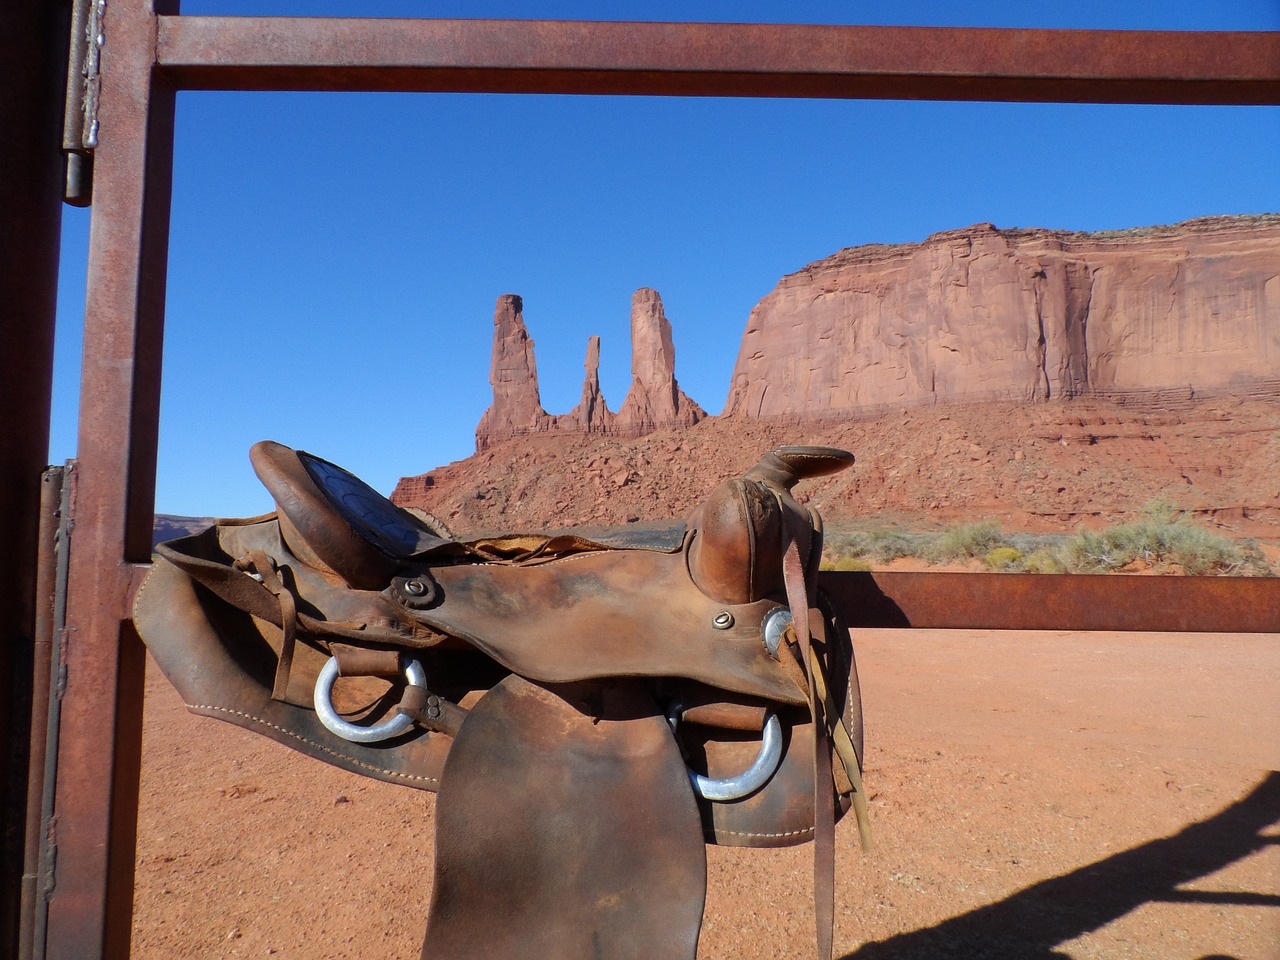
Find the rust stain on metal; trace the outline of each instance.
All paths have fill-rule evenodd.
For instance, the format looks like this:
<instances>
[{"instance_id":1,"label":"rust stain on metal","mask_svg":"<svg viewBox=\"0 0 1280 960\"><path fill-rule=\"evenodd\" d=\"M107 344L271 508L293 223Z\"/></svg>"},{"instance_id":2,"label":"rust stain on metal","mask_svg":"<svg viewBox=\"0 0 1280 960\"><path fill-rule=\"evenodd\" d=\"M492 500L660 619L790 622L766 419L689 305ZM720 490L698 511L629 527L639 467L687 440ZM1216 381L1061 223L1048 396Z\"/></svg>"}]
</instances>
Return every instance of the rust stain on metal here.
<instances>
[{"instance_id":1,"label":"rust stain on metal","mask_svg":"<svg viewBox=\"0 0 1280 960\"><path fill-rule=\"evenodd\" d=\"M964 573L828 573L823 574L821 583L841 607L850 626L1038 630L1197 632L1280 632L1280 578L1151 577Z\"/></svg>"},{"instance_id":2,"label":"rust stain on metal","mask_svg":"<svg viewBox=\"0 0 1280 960\"><path fill-rule=\"evenodd\" d=\"M731 25L155 17L147 2L113 6L110 41L103 51L101 117L81 410L79 518L81 534L72 560L67 692L58 773L59 880L49 910L48 958L126 957L128 948L142 669L141 648L125 621L138 567L150 553L175 89L425 91L1226 104L1280 104L1280 35ZM855 625L974 626L1016 629L1280 630L1280 581L845 573L824 579ZM35 398L15 408L15 423L47 424L47 390L25 364L8 363Z\"/></svg>"},{"instance_id":3,"label":"rust stain on metal","mask_svg":"<svg viewBox=\"0 0 1280 960\"><path fill-rule=\"evenodd\" d=\"M62 708L55 805L58 827L57 878L48 906L46 960L128 956L129 948L143 663L142 647L127 624L130 563L150 557L172 148L173 90L154 75L155 19L146 3L112 6L110 41L102 50L101 134L96 153L97 183L87 289L75 542L71 557L67 616L66 689Z\"/></svg>"},{"instance_id":4,"label":"rust stain on metal","mask_svg":"<svg viewBox=\"0 0 1280 960\"><path fill-rule=\"evenodd\" d=\"M673 23L269 18L163 17L159 23L157 63L178 86L189 89L551 93L1118 103L1280 104L1280 35L1269 33L1122 31Z\"/></svg>"}]
</instances>

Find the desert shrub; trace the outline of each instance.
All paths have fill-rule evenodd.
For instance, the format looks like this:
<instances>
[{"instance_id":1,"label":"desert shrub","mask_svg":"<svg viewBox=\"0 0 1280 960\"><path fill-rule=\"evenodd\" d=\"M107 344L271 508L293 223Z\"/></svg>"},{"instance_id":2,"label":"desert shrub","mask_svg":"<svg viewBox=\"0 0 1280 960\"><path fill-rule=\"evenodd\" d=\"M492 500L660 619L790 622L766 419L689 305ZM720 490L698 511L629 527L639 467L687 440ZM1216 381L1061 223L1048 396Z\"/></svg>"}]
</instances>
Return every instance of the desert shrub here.
<instances>
[{"instance_id":1,"label":"desert shrub","mask_svg":"<svg viewBox=\"0 0 1280 960\"><path fill-rule=\"evenodd\" d=\"M922 543L928 539L924 535L905 533L889 530L878 530L867 532L861 531L826 533L824 548L825 562L834 563L843 558L868 558L878 563L887 563L898 558L921 555Z\"/></svg>"},{"instance_id":2,"label":"desert shrub","mask_svg":"<svg viewBox=\"0 0 1280 960\"><path fill-rule=\"evenodd\" d=\"M1243 556L1242 562L1236 569L1227 571L1231 575L1254 576L1275 576L1276 574L1268 560L1256 541L1248 540L1238 544Z\"/></svg>"},{"instance_id":3,"label":"desert shrub","mask_svg":"<svg viewBox=\"0 0 1280 960\"><path fill-rule=\"evenodd\" d=\"M835 533L828 531L824 537L822 569L835 569L834 564L844 559L858 558L864 556L866 552L866 534L841 532Z\"/></svg>"},{"instance_id":4,"label":"desert shrub","mask_svg":"<svg viewBox=\"0 0 1280 960\"><path fill-rule=\"evenodd\" d=\"M824 569L843 572L865 572L871 570L871 562L862 557L844 557L829 563L824 563L822 567Z\"/></svg>"},{"instance_id":5,"label":"desert shrub","mask_svg":"<svg viewBox=\"0 0 1280 960\"><path fill-rule=\"evenodd\" d=\"M1023 554L1017 549L1011 546L1002 546L989 550L984 559L985 564L993 570L1012 570L1023 558Z\"/></svg>"},{"instance_id":6,"label":"desert shrub","mask_svg":"<svg viewBox=\"0 0 1280 960\"><path fill-rule=\"evenodd\" d=\"M876 561L886 563L896 559L920 555L922 544L927 538L914 534L909 534L893 531L877 531L869 535L868 551Z\"/></svg>"},{"instance_id":7,"label":"desert shrub","mask_svg":"<svg viewBox=\"0 0 1280 960\"><path fill-rule=\"evenodd\" d=\"M1007 545L1005 536L1000 525L994 522L982 522L949 529L929 545L925 557L932 562L943 562L976 558L983 558L995 548Z\"/></svg>"},{"instance_id":8,"label":"desert shrub","mask_svg":"<svg viewBox=\"0 0 1280 960\"><path fill-rule=\"evenodd\" d=\"M1114 527L1098 533L1082 529L1062 547L1061 557L1069 573L1105 573L1121 568L1137 558L1136 539L1129 527Z\"/></svg>"},{"instance_id":9,"label":"desert shrub","mask_svg":"<svg viewBox=\"0 0 1280 960\"><path fill-rule=\"evenodd\" d=\"M1025 572L1040 574L1060 574L1068 572L1068 566L1061 554L1061 546L1046 546L1035 550L1026 556L1022 565Z\"/></svg>"},{"instance_id":10,"label":"desert shrub","mask_svg":"<svg viewBox=\"0 0 1280 960\"><path fill-rule=\"evenodd\" d=\"M1144 511L1144 518L1134 523L1119 525L1097 533L1082 530L1065 546L1064 553L1069 569L1079 572L1102 572L1119 569L1139 559L1155 567L1177 566L1189 575L1220 575L1254 571L1249 552L1234 542L1190 523L1172 507L1154 500Z\"/></svg>"},{"instance_id":11,"label":"desert shrub","mask_svg":"<svg viewBox=\"0 0 1280 960\"><path fill-rule=\"evenodd\" d=\"M1166 559L1182 567L1188 575L1217 575L1229 572L1243 564L1245 558L1239 546L1232 542L1203 529L1185 524L1176 524L1168 527L1163 533L1162 545Z\"/></svg>"},{"instance_id":12,"label":"desert shrub","mask_svg":"<svg viewBox=\"0 0 1280 960\"><path fill-rule=\"evenodd\" d=\"M1153 500L1144 507L1140 520L1094 532L1080 529L1074 536L1055 534L1004 533L996 522L975 523L932 534L888 530L827 532L823 570L863 570L904 557L916 557L935 563L979 558L989 569L1010 572L1020 571L1049 574L1072 573L1104 573L1119 570L1138 560L1157 568L1178 568L1191 575L1271 576L1275 574L1256 543L1231 541L1195 525L1169 501Z\"/></svg>"}]
</instances>

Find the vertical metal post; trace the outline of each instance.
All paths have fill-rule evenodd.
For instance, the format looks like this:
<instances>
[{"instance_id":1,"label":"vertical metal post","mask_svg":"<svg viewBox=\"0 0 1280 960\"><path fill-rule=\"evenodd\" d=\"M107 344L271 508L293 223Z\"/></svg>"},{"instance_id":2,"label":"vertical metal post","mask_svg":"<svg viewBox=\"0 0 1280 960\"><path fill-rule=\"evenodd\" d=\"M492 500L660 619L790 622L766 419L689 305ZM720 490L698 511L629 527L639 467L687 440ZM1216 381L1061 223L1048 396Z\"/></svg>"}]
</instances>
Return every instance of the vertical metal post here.
<instances>
[{"instance_id":1,"label":"vertical metal post","mask_svg":"<svg viewBox=\"0 0 1280 960\"><path fill-rule=\"evenodd\" d=\"M172 163L175 92L154 70L156 11L150 1L112 4L104 21L93 215L91 228L75 512L76 536L69 571L64 694L55 799L56 867L48 909L47 960L123 960L129 955L141 733L144 650L128 622L133 563L150 559Z\"/></svg>"},{"instance_id":2,"label":"vertical metal post","mask_svg":"<svg viewBox=\"0 0 1280 960\"><path fill-rule=\"evenodd\" d=\"M6 4L0 38L0 130L4 130L0 159L0 362L0 408L6 419L0 450L0 608L5 612L0 627L0 741L5 773L0 788L0 956L14 955L19 937L27 781L24 772L28 761L36 590L37 547L42 473L47 462L62 193L61 125L66 41L66 10L54 1Z\"/></svg>"},{"instance_id":3,"label":"vertical metal post","mask_svg":"<svg viewBox=\"0 0 1280 960\"><path fill-rule=\"evenodd\" d=\"M71 516L70 506L74 475L71 467L50 467L45 473L42 485L32 699L30 748L20 923L17 960L40 960L44 955L45 908L50 869L48 829L52 821L52 788L56 765L60 704L59 687L60 677L58 648L65 620L65 602Z\"/></svg>"}]
</instances>

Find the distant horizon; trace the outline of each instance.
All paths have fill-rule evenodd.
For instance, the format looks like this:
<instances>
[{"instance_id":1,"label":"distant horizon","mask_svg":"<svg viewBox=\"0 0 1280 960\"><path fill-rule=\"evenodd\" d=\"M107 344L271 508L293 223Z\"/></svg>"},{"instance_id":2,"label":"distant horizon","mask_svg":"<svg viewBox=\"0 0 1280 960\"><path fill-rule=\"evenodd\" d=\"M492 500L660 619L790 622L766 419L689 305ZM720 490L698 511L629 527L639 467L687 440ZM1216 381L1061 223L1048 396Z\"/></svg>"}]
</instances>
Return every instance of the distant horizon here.
<instances>
[{"instance_id":1,"label":"distant horizon","mask_svg":"<svg viewBox=\"0 0 1280 960\"><path fill-rule=\"evenodd\" d=\"M935 232L921 241L896 244L865 243L843 248L779 278L771 292L788 279L798 276L820 265L839 260L846 254L864 250L887 254L924 246L934 240L966 235L988 225L999 235L1014 236L1041 234L1072 240L1098 240L1127 239L1178 233L1181 228L1205 226L1240 223L1280 223L1280 213L1267 212L1258 214L1227 214L1198 217L1176 223L1144 225L1105 231L1072 231L1032 226L1004 227L986 222ZM581 401L579 394L573 406L562 410L549 409L541 399L541 388L547 372L537 360L537 329L525 319L524 324L530 338L530 347L535 359L535 371L542 409L549 416L566 416L576 411ZM601 398L612 414L617 414L630 390L629 380L627 390L610 405L610 395L602 387ZM517 291L509 291L498 296L495 306L509 296L520 300L523 315L524 296ZM567 371L552 371L552 378L559 384L568 377ZM623 349L628 359L633 355L632 345L629 337ZM661 301L662 290L640 286L633 294L642 290L653 289ZM679 385L679 355L677 351L676 360L676 380ZM718 412L707 411L708 416L715 417L724 414L722 410ZM600 352L604 355L607 346L601 338ZM698 397L690 395L689 399L703 407ZM584 380L579 378L577 386L582 387ZM598 339L599 335L593 334L588 339Z\"/></svg>"},{"instance_id":2,"label":"distant horizon","mask_svg":"<svg viewBox=\"0 0 1280 960\"><path fill-rule=\"evenodd\" d=\"M710 413L722 410L747 315L781 278L845 248L910 243L976 224L1089 233L1167 225L1208 216L1253 216L1280 210L1280 108L701 98L183 92L178 97L157 510L179 516L249 516L271 508L246 459L250 444L269 437L341 463L386 493L397 480L471 455L475 427L491 398L488 376L494 302L500 293L519 293L537 350L545 409L569 411L577 402L587 337L602 336L602 390L617 404L630 383L629 298L641 286L659 290L675 332L678 381ZM904 11L895 5L801 2L783 12L756 2L683 4L656 1L610 7L617 19L714 19L894 25L1206 30L1280 30L1280 5L1264 0L1137 2L1121 6L1086 0L1069 8L1000 2L976 11L929 0ZM88 212L66 208L50 459L59 463L75 454ZM597 8L578 0L541 0L536 8L503 0L355 3L350 0L186 0L183 13L405 15L582 18Z\"/></svg>"}]
</instances>

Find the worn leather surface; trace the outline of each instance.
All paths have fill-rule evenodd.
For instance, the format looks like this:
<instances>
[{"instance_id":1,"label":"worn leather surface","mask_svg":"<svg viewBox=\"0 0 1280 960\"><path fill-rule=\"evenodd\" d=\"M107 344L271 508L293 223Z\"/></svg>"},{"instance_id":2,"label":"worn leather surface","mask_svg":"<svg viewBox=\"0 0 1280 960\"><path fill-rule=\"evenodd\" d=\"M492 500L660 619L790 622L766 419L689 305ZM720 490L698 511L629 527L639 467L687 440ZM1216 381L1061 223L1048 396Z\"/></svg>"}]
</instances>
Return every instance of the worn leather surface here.
<instances>
[{"instance_id":1,"label":"worn leather surface","mask_svg":"<svg viewBox=\"0 0 1280 960\"><path fill-rule=\"evenodd\" d=\"M327 656L308 644L299 646L290 680L290 703L270 698L280 636L273 626L226 603L171 564L158 561L135 597L134 623L162 671L178 691L189 711L245 727L312 757L359 774L420 789L437 790L451 738L423 730L380 744L362 745L338 738L322 726L311 706L313 684ZM385 684L375 683L367 696L351 695L348 707L381 700L376 694Z\"/></svg>"},{"instance_id":2,"label":"worn leather surface","mask_svg":"<svg viewBox=\"0 0 1280 960\"><path fill-rule=\"evenodd\" d=\"M490 691L470 714L450 752L436 809L437 872L422 955L425 960L555 957L567 960L694 960L705 897L705 852L698 815L682 760L659 708L640 683L582 684L544 688L512 675Z\"/></svg>"},{"instance_id":3,"label":"worn leather surface","mask_svg":"<svg viewBox=\"0 0 1280 960\"><path fill-rule=\"evenodd\" d=\"M191 711L236 723L344 769L422 789L438 790L436 884L425 956L694 957L705 889L704 843L780 847L819 838L819 860L830 859L832 825L851 805L831 780L831 722L796 663L769 655L761 628L768 614L787 609L811 626L831 697L861 754L861 708L849 634L812 591L821 544L820 519L789 494L797 480L843 468L852 456L823 448L783 448L743 476L719 485L685 526L615 537L581 531L489 535L462 541L398 508L342 469L274 443L255 446L252 462L280 508L266 517L220 522L199 534L159 546L157 561L135 599L134 623ZM421 725L393 740L362 746L325 730L311 707L314 681L335 647L353 664L353 651L410 653L424 664L430 694L450 703L449 725ZM688 770L717 778L738 775L756 759L765 710L782 719L784 749L780 767L762 788L738 801L714 802L694 797ZM405 681L355 677L340 679L333 705L355 722L377 722L397 707ZM699 706L675 731L663 714L674 703Z\"/></svg>"}]
</instances>

